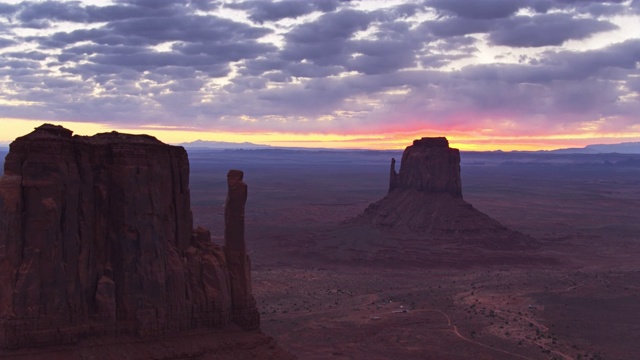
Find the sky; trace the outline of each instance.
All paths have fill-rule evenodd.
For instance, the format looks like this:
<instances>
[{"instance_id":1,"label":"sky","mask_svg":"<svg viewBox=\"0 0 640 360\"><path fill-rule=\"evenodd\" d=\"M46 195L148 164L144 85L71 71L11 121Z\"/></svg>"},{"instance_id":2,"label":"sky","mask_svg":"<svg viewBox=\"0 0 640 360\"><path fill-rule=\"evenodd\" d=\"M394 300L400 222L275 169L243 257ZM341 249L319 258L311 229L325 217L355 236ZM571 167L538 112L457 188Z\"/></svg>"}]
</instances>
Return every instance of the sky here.
<instances>
[{"instance_id":1,"label":"sky","mask_svg":"<svg viewBox=\"0 0 640 360\"><path fill-rule=\"evenodd\" d=\"M208 140L295 146L386 149L402 148L422 136L447 136L453 146L466 150L530 150L582 146L589 144L640 141L640 0L308 0L234 0L0 1L0 142L9 142L45 122L60 124L83 136L111 130L151 134L168 143Z\"/></svg>"}]
</instances>

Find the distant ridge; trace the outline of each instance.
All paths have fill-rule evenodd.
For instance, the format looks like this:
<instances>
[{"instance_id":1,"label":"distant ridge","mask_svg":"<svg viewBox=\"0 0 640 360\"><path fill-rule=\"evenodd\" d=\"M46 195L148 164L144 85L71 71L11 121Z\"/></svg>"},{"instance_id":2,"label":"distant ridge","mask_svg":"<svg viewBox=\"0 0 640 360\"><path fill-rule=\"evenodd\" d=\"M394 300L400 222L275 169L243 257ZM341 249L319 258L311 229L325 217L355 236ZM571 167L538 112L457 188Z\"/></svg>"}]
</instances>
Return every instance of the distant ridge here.
<instances>
[{"instance_id":1,"label":"distant ridge","mask_svg":"<svg viewBox=\"0 0 640 360\"><path fill-rule=\"evenodd\" d=\"M381 150L359 149L340 149L317 147L299 147L277 146L258 144L247 142L238 143L232 142L195 140L196 141L177 144L188 149L234 150L259 150L264 149L285 150L308 151L357 151L402 151L400 150ZM500 150L492 151L465 151L463 152L494 153L539 153L562 154L601 154L608 153L631 154L640 154L640 142L625 142L614 144L593 144L580 148L566 148L551 150L527 151L504 151ZM3 145L0 142L0 151Z\"/></svg>"},{"instance_id":2,"label":"distant ridge","mask_svg":"<svg viewBox=\"0 0 640 360\"><path fill-rule=\"evenodd\" d=\"M345 151L350 152L396 152L401 150L381 150L359 149L327 148L329 147L301 147L279 146L257 144L249 142L238 143L232 142L195 140L197 141L175 144L187 149L216 150L269 150L292 151L332 152L341 152Z\"/></svg>"},{"instance_id":3,"label":"distant ridge","mask_svg":"<svg viewBox=\"0 0 640 360\"><path fill-rule=\"evenodd\" d=\"M640 142L623 142L625 143L611 144L598 144L588 145L582 148L569 148L553 150L543 152L562 154L589 154L610 153L633 154L640 154Z\"/></svg>"},{"instance_id":4,"label":"distant ridge","mask_svg":"<svg viewBox=\"0 0 640 360\"><path fill-rule=\"evenodd\" d=\"M196 140L196 141L177 144L186 148L197 149L269 149L273 147L269 145L254 144L249 142L237 143L233 142L211 141Z\"/></svg>"}]
</instances>

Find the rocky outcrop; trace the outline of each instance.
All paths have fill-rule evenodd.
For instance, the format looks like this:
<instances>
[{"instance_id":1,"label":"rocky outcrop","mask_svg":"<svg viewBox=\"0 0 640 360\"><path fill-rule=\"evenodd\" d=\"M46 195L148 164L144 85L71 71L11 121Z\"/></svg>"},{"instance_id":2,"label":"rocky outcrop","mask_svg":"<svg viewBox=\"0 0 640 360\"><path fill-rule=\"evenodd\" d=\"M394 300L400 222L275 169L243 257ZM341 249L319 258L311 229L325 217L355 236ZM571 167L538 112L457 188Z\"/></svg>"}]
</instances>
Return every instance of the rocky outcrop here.
<instances>
[{"instance_id":1,"label":"rocky outcrop","mask_svg":"<svg viewBox=\"0 0 640 360\"><path fill-rule=\"evenodd\" d=\"M248 259L244 250L244 239L233 241L232 260L228 260L225 249L212 243L207 229L194 229L190 205L188 158L184 148L166 145L151 136L122 134L114 132L90 136L72 136L72 132L59 126L43 125L33 132L14 141L6 158L4 174L0 180L0 342L15 347L15 341L30 344L73 341L83 335L114 332L150 336L200 327L226 325L236 318L244 327L257 328L259 320L251 294ZM234 225L243 221L235 211L227 222ZM251 313L251 322L236 314L237 310L242 314ZM243 301L236 301L236 293L242 293Z\"/></svg>"},{"instance_id":2,"label":"rocky outcrop","mask_svg":"<svg viewBox=\"0 0 640 360\"><path fill-rule=\"evenodd\" d=\"M535 241L531 238L520 233L510 230L463 200L460 172L460 150L450 148L446 137L416 139L412 146L408 146L403 153L399 174L395 170L395 158L391 161L389 192L384 198L368 206L363 213L351 222L370 225L395 232L409 232L429 239L450 242L459 242L469 245L477 245L492 249L505 249L531 246Z\"/></svg>"},{"instance_id":3,"label":"rocky outcrop","mask_svg":"<svg viewBox=\"0 0 640 360\"><path fill-rule=\"evenodd\" d=\"M395 172L395 159L392 159L389 192L397 188L402 189L414 189L426 193L447 193L454 197L462 197L460 174L460 157L459 150L450 148L447 139L443 137L425 138L414 141L412 146L407 147L403 153L401 163L400 174Z\"/></svg>"}]
</instances>

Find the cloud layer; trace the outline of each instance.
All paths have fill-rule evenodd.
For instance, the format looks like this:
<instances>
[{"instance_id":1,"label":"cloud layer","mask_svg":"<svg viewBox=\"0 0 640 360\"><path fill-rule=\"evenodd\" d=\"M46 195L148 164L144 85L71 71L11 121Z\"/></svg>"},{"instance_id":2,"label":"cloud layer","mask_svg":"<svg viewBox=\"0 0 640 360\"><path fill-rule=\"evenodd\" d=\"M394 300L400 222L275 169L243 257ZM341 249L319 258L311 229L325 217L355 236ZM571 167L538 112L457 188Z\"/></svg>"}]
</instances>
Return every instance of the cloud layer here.
<instances>
[{"instance_id":1,"label":"cloud layer","mask_svg":"<svg viewBox=\"0 0 640 360\"><path fill-rule=\"evenodd\" d=\"M640 1L552 0L452 0L398 1L279 0L214 1L198 0L120 0L101 6L75 1L43 1L0 4L0 115L10 118L98 122L111 124L180 126L211 131L368 134L387 132L409 132L424 129L503 135L640 132Z\"/></svg>"}]
</instances>

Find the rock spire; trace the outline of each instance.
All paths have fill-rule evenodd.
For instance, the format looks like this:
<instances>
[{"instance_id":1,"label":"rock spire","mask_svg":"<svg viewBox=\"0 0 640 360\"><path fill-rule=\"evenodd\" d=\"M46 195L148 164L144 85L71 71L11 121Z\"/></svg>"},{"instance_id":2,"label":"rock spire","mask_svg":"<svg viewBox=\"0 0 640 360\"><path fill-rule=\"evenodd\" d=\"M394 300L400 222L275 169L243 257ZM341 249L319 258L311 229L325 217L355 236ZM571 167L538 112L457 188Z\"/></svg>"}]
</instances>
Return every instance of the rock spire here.
<instances>
[{"instance_id":1,"label":"rock spire","mask_svg":"<svg viewBox=\"0 0 640 360\"><path fill-rule=\"evenodd\" d=\"M225 204L225 256L227 261L231 283L231 294L233 309L233 320L240 325L249 329L256 328L259 324L259 314L256 308L255 300L252 295L251 287L250 258L246 255L244 234L245 226L245 205L247 197L247 186L243 181L243 172L239 170L230 170L227 175L228 192Z\"/></svg>"}]
</instances>

